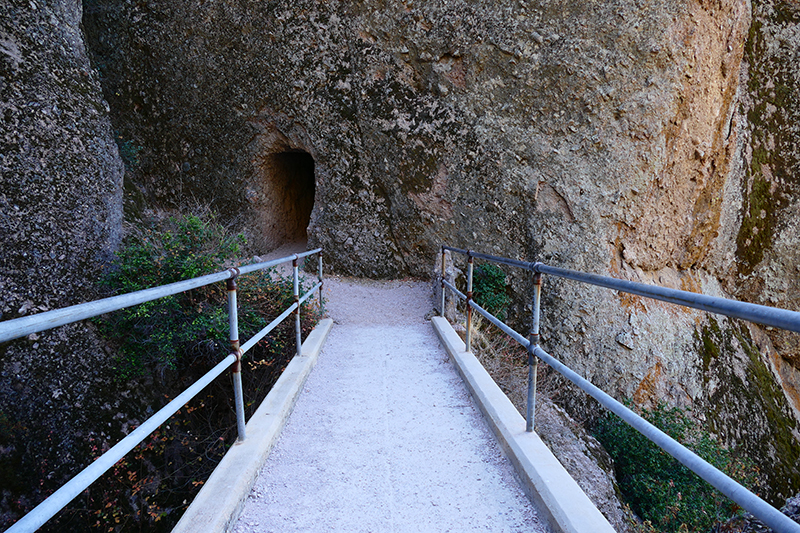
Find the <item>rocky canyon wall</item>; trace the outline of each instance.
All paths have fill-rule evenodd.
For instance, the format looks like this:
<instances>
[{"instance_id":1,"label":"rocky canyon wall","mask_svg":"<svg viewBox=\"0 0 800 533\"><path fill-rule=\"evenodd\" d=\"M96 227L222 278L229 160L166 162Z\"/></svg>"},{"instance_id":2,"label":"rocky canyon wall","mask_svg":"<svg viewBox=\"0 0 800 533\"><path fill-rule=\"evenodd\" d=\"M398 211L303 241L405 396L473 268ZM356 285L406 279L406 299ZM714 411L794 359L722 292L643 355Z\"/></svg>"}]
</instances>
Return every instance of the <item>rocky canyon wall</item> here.
<instances>
[{"instance_id":1,"label":"rocky canyon wall","mask_svg":"<svg viewBox=\"0 0 800 533\"><path fill-rule=\"evenodd\" d=\"M158 2L90 1L86 25L119 131L142 150L132 181L148 202L179 204L189 193L246 219L254 241L267 248L281 239L280 205L274 156L290 152L308 153L314 161L314 202L308 225L310 244L324 246L328 263L341 273L371 276L427 275L441 243L712 294L797 308L796 142L797 138L796 2L750 4L746 1L482 2ZM772 498L784 497L800 489L796 337L739 325L655 303L546 279L545 337L549 348L600 385L645 404L659 399L690 408L727 442L754 453L772 476ZM520 295L529 289L527 280L512 278Z\"/></svg>"},{"instance_id":2,"label":"rocky canyon wall","mask_svg":"<svg viewBox=\"0 0 800 533\"><path fill-rule=\"evenodd\" d=\"M81 26L82 10L79 2L56 2L3 0L0 19L0 319L5 320L97 299L96 281L102 265L117 246L121 234L123 166L112 135L108 105L104 100L98 77L87 56ZM108 356L90 327L77 324L0 345L0 527L10 525L21 509L68 479L88 456L87 436L109 429L98 424L114 406L107 404L103 392L110 378Z\"/></svg>"},{"instance_id":3,"label":"rocky canyon wall","mask_svg":"<svg viewBox=\"0 0 800 533\"><path fill-rule=\"evenodd\" d=\"M112 245L119 224L118 191L122 169L97 90L100 79L126 172L126 215L133 221L146 210L208 203L244 227L259 250L304 237L325 248L326 261L336 272L374 277L427 276L442 243L661 285L798 309L798 151L800 8L796 1L696 0L531 1L471 2L456 0L355 2L223 0L84 0L83 26L94 71L85 64L61 74L69 83L51 97L72 100L76 119L54 100L37 108L36 120L53 120L64 133L54 138L29 133L29 161L53 161L46 174L70 186L69 215L53 228L91 223L90 209L109 213L95 231L106 239L96 248L80 240L81 262L42 246L42 258L20 257L22 236L39 231L18 214L39 189L12 145L3 149L3 275L44 261L54 273L71 261L78 266ZM751 327L649 301L545 279L544 346L604 389L642 404L660 400L689 408L727 443L745 449L769 474L769 496L776 501L800 490L800 379L797 336ZM39 84L64 57L84 57L76 7L71 4L70 39L26 57L23 42L47 39L8 24L0 39L4 72L4 106L44 101ZM61 11L12 2L15 18L45 28ZM96 157L91 164L57 155L73 138ZM10 139L23 115L4 110L3 136ZM520 296L530 291L528 279L510 278ZM514 314L521 324L526 305L520 298ZM23 274L8 283L31 290ZM37 64L36 76L12 78ZM80 183L88 167L96 181ZM41 296L30 305L52 305Z\"/></svg>"}]
</instances>

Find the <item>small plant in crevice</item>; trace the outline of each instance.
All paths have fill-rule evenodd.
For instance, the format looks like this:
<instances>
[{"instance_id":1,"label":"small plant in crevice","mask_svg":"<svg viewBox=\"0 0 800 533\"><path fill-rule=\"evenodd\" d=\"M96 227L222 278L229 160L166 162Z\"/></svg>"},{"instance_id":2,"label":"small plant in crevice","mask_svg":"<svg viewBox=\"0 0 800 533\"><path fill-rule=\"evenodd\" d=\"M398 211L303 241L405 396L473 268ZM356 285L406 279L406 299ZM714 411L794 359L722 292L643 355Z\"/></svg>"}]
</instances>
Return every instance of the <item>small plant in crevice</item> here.
<instances>
[{"instance_id":1,"label":"small plant in crevice","mask_svg":"<svg viewBox=\"0 0 800 533\"><path fill-rule=\"evenodd\" d=\"M510 298L507 290L506 275L498 266L490 263L485 263L474 268L473 273L473 297L476 303L492 314L496 316L501 320L505 319L507 309L510 303Z\"/></svg>"},{"instance_id":2,"label":"small plant in crevice","mask_svg":"<svg viewBox=\"0 0 800 533\"><path fill-rule=\"evenodd\" d=\"M738 506L611 412L599 419L594 429L594 435L606 449L614 461L618 485L628 504L644 520L643 531L678 532L708 532L718 524L736 515L740 510ZM719 469L746 486L755 486L757 470L749 460L739 457L716 441L680 408L671 408L659 403L651 410L638 409L639 414L657 427Z\"/></svg>"}]
</instances>

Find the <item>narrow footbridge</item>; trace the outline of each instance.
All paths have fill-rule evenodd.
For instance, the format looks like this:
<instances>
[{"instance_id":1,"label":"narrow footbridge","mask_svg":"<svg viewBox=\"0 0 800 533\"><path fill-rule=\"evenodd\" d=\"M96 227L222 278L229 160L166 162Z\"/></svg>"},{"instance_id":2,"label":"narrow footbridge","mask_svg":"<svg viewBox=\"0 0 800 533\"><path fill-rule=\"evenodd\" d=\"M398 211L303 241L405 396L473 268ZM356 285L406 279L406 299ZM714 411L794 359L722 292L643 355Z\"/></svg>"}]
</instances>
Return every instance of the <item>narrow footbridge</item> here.
<instances>
[{"instance_id":1,"label":"narrow footbridge","mask_svg":"<svg viewBox=\"0 0 800 533\"><path fill-rule=\"evenodd\" d=\"M543 523L513 475L513 469L499 447L424 315L432 309L429 284L401 282L380 283L329 279L325 281L329 314L334 324L291 415L243 505L233 532L279 531L486 531L487 525L494 531L545 531ZM192 509L178 531L199 531L213 517L201 503L195 523ZM209 495L210 501L219 501L218 495Z\"/></svg>"},{"instance_id":2,"label":"narrow footbridge","mask_svg":"<svg viewBox=\"0 0 800 533\"><path fill-rule=\"evenodd\" d=\"M178 532L358 531L381 532L452 531L541 531L603 533L615 531L534 432L536 365L544 361L733 500L779 532L800 533L798 525L553 358L539 346L539 298L542 274L564 278L800 332L800 313L635 283L443 246L440 309L445 309L448 292L466 301L466 338L462 341L444 317L434 316L430 285L405 281L380 282L332 278L323 283L328 315L301 344L299 317L302 302L323 288L320 249L160 287L0 323L0 342L215 282L227 281L232 353L206 375L14 525L8 532L35 531L222 372L232 369L240 435L173 531ZM472 300L472 264L475 257L531 271L534 277L533 329L528 337L519 335ZM478 312L529 350L528 410L523 418L470 351L472 312ZM296 301L260 333L239 346L235 280L239 275L292 261ZM294 313L297 335L297 353L254 415L245 422L241 393L241 358L262 336ZM298 290L298 260L319 253L319 282L304 296ZM447 274L446 256L452 253L467 256L467 288L462 293Z\"/></svg>"}]
</instances>

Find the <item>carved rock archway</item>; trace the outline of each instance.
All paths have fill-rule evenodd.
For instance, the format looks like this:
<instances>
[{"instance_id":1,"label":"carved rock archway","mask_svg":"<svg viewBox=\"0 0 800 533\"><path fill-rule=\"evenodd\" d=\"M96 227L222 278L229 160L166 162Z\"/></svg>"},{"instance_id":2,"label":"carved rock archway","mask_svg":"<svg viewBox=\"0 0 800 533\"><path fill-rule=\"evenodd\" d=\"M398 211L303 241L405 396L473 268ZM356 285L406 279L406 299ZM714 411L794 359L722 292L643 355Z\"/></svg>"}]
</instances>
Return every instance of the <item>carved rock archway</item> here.
<instances>
[{"instance_id":1,"label":"carved rock archway","mask_svg":"<svg viewBox=\"0 0 800 533\"><path fill-rule=\"evenodd\" d=\"M316 160L306 148L301 130L285 135L279 131L273 121L258 124L264 128L263 133L256 138L254 164L255 176L248 196L255 210L259 235L255 236L255 243L266 252L289 244L306 244L308 237L308 229L314 207L316 191Z\"/></svg>"}]
</instances>

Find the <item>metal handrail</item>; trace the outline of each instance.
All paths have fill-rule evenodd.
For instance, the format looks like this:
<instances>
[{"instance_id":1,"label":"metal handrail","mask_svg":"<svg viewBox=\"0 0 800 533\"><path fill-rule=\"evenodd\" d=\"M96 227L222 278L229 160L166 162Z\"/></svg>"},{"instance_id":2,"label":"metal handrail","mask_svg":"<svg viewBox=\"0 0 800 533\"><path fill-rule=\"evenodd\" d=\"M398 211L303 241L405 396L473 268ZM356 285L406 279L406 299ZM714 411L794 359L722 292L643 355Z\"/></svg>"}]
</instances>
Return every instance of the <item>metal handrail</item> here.
<instances>
[{"instance_id":1,"label":"metal handrail","mask_svg":"<svg viewBox=\"0 0 800 533\"><path fill-rule=\"evenodd\" d=\"M533 417L535 409L536 363L541 359L662 449L732 500L776 531L783 533L800 533L800 525L688 449L543 350L539 345L539 325L541 274L549 274L564 278L730 316L794 331L800 331L800 313L699 294L620 280L613 278L553 267L536 262L525 262L446 246L442 246L442 317L445 311L445 288L449 289L466 302L468 311L465 341L466 350L470 352L471 309L475 310L529 350L529 376L526 430L533 431ZM528 340L472 300L472 259L477 258L525 269L534 273L535 289L533 311L533 327ZM465 295L445 279L445 254L448 250L468 256L468 291Z\"/></svg>"},{"instance_id":2,"label":"metal handrail","mask_svg":"<svg viewBox=\"0 0 800 533\"><path fill-rule=\"evenodd\" d=\"M692 292L656 286L551 266L538 262L525 262L451 247L443 246L442 250L447 250L470 256L524 269L536 273L547 274L562 278L589 284L710 312L782 329L800 333L800 312L766 306L718 297L714 297Z\"/></svg>"},{"instance_id":3,"label":"metal handrail","mask_svg":"<svg viewBox=\"0 0 800 533\"><path fill-rule=\"evenodd\" d=\"M15 319L0 322L0 342L4 342L63 325L76 322L102 314L118 310L204 286L217 282L234 278L239 275L261 270L291 261L294 257L301 258L321 252L321 248L269 261L256 263L170 284L120 295Z\"/></svg>"},{"instance_id":4,"label":"metal handrail","mask_svg":"<svg viewBox=\"0 0 800 533\"><path fill-rule=\"evenodd\" d=\"M0 323L0 342L20 337L136 305L221 281L227 280L230 338L233 351L201 378L138 427L10 527L5 533L26 533L35 531L62 509L197 394L224 371L233 365L233 375L238 434L238 441L245 440L245 426L241 376L241 360L243 355L294 311L296 316L297 355L301 354L300 325L300 307L315 291L319 291L320 303L322 299L323 276L321 248L273 260L232 268L221 272L157 287L12 320ZM293 286L295 302L277 318L256 334L240 349L238 337L238 315L235 279L240 275L266 269L289 261L293 262ZM301 297L299 293L299 280L298 259L319 253L318 274L318 283Z\"/></svg>"}]
</instances>

